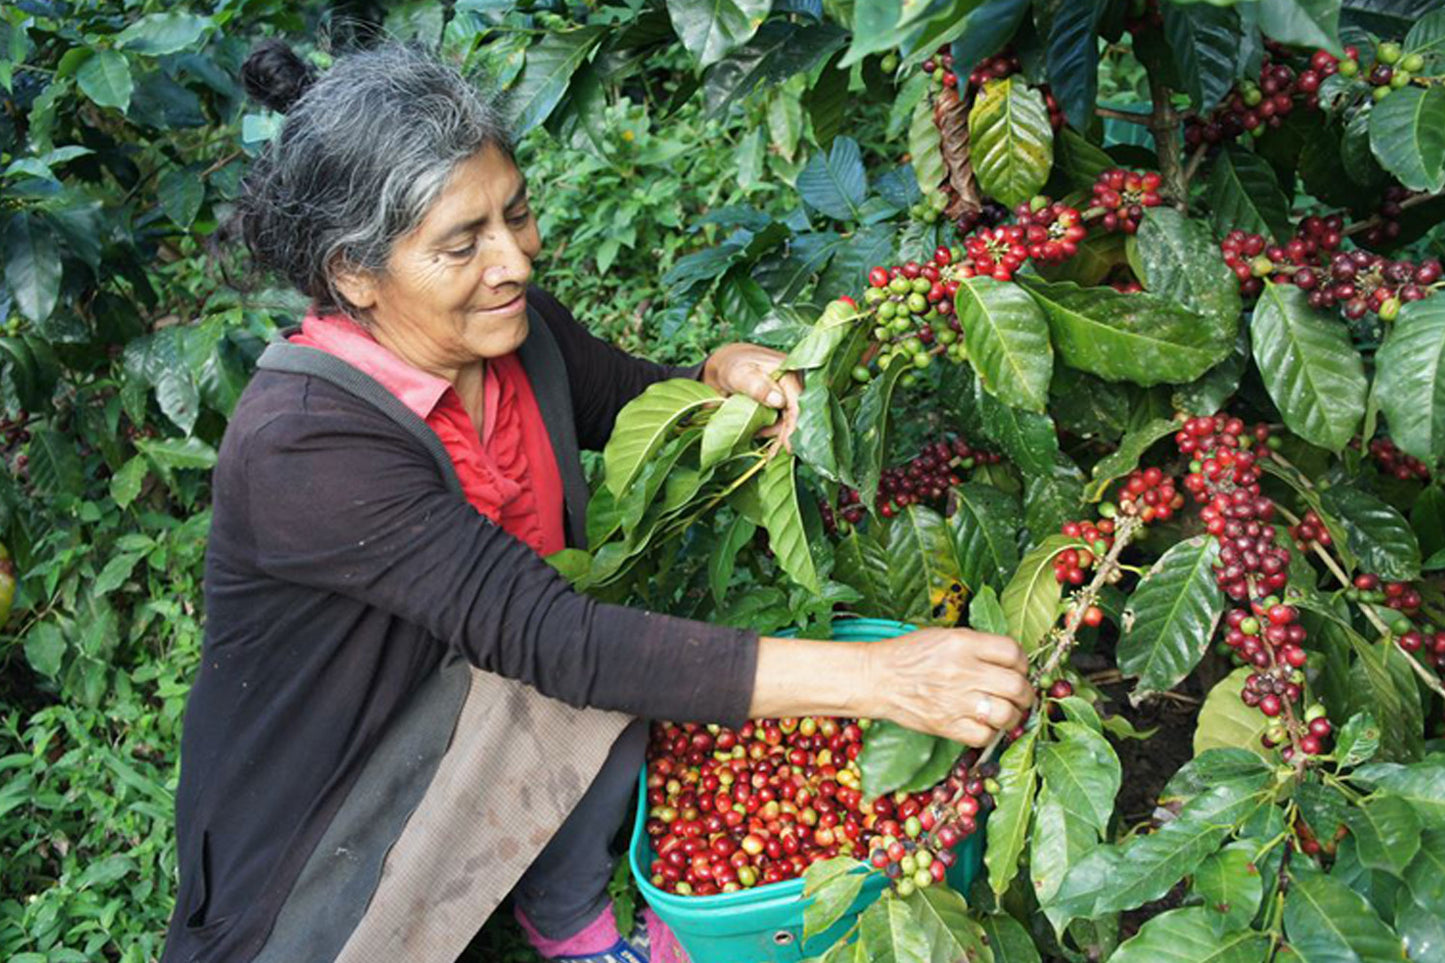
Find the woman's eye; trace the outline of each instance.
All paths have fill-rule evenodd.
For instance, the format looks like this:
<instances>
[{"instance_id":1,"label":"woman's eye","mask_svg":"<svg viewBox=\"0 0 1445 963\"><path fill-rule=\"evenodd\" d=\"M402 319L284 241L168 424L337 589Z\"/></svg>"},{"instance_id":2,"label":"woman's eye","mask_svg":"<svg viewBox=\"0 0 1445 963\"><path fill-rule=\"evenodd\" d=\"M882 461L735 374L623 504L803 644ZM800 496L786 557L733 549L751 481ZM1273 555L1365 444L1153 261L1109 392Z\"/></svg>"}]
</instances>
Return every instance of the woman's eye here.
<instances>
[{"instance_id":1,"label":"woman's eye","mask_svg":"<svg viewBox=\"0 0 1445 963\"><path fill-rule=\"evenodd\" d=\"M529 222L532 216L530 209L528 209L512 214L508 219L509 223L515 226L522 226Z\"/></svg>"},{"instance_id":2,"label":"woman's eye","mask_svg":"<svg viewBox=\"0 0 1445 963\"><path fill-rule=\"evenodd\" d=\"M445 251L448 256L461 259L470 257L474 253L476 246L474 241L464 247Z\"/></svg>"}]
</instances>

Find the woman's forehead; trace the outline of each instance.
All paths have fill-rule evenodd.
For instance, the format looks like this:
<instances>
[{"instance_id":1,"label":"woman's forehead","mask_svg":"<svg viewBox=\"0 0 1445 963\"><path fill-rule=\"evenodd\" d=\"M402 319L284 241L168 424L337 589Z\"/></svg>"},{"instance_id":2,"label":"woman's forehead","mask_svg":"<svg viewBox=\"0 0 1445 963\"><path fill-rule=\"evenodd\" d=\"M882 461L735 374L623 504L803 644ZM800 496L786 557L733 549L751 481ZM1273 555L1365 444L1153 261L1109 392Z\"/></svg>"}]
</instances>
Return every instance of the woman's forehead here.
<instances>
[{"instance_id":1,"label":"woman's forehead","mask_svg":"<svg viewBox=\"0 0 1445 963\"><path fill-rule=\"evenodd\" d=\"M474 220L489 217L499 208L504 208L522 200L526 193L526 180L514 162L505 152L492 145L455 166L422 224L423 231L451 233Z\"/></svg>"}]
</instances>

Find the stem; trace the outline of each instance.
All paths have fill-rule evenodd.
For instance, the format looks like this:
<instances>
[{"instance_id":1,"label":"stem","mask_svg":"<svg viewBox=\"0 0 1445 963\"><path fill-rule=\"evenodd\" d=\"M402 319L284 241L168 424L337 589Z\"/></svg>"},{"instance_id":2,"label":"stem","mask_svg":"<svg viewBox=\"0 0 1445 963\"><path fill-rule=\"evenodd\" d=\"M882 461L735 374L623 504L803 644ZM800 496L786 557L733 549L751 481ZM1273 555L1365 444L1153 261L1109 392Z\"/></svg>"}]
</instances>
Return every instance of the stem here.
<instances>
[{"instance_id":1,"label":"stem","mask_svg":"<svg viewBox=\"0 0 1445 963\"><path fill-rule=\"evenodd\" d=\"M1208 151L1209 145L1205 144L1200 144L1191 156L1183 174L1186 190L1188 185L1193 179L1204 160Z\"/></svg>"},{"instance_id":2,"label":"stem","mask_svg":"<svg viewBox=\"0 0 1445 963\"><path fill-rule=\"evenodd\" d=\"M1121 110L1100 106L1094 110L1097 116L1123 121L1146 127L1151 125L1151 118L1150 114Z\"/></svg>"},{"instance_id":3,"label":"stem","mask_svg":"<svg viewBox=\"0 0 1445 963\"><path fill-rule=\"evenodd\" d=\"M1069 609L1065 614L1063 632L1055 628L1056 641L1048 659L1037 678L1049 676L1056 670L1074 644L1077 631L1082 621L1081 615L1090 606L1096 603L1098 594L1117 568L1119 556L1144 525L1136 516L1121 515L1116 526L1113 545L1097 566L1093 579L1073 596Z\"/></svg>"},{"instance_id":4,"label":"stem","mask_svg":"<svg viewBox=\"0 0 1445 963\"><path fill-rule=\"evenodd\" d=\"M1325 547L1317 541L1311 541L1310 548L1345 589L1351 588L1353 583L1340 565ZM1400 647L1399 652L1405 657L1412 669L1430 689L1445 699L1445 688L1438 678L1417 661L1412 653ZM1394 633L1371 607L1359 605L1361 612L1382 637L1384 644L1389 644ZM1277 508L1291 525L1299 525L1300 519L1282 505L1275 504Z\"/></svg>"},{"instance_id":5,"label":"stem","mask_svg":"<svg viewBox=\"0 0 1445 963\"><path fill-rule=\"evenodd\" d=\"M1163 193L1172 198L1179 209L1184 210L1187 205L1188 178L1185 172L1182 143L1179 129L1180 115L1171 107L1172 90L1163 82L1164 64L1153 56L1139 58L1145 68L1148 79L1152 105L1148 126L1154 137L1162 181Z\"/></svg>"},{"instance_id":6,"label":"stem","mask_svg":"<svg viewBox=\"0 0 1445 963\"><path fill-rule=\"evenodd\" d=\"M1349 236L1366 231L1385 222L1387 220L1378 214L1366 220L1357 222L1348 226L1341 231L1342 236ZM1438 192L1414 195L1403 200L1398 204L1402 211L1437 199L1445 196L1445 192Z\"/></svg>"}]
</instances>

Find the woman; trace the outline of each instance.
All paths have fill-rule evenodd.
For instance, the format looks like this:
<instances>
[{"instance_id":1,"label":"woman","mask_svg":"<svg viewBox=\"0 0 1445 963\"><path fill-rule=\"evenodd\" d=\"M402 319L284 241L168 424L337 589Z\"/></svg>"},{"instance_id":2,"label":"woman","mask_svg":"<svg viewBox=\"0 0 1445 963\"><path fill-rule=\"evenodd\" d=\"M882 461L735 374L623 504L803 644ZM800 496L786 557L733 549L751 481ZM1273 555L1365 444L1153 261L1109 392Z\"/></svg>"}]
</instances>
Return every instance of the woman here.
<instances>
[{"instance_id":1,"label":"woman","mask_svg":"<svg viewBox=\"0 0 1445 963\"><path fill-rule=\"evenodd\" d=\"M799 384L769 378L780 356L759 347L728 345L688 372L637 361L589 336L556 300L528 284L541 239L498 114L457 73L421 52L392 46L343 58L320 79L275 42L255 52L245 68L248 90L288 116L280 134L249 175L240 213L247 243L257 262L287 278L315 302L301 326L268 350L232 417L215 473L213 522L206 573L207 634L186 717L177 808L180 885L165 961L452 961L508 891L533 942L551 959L663 960L675 949L654 918L636 934L617 934L604 888L614 860L607 846L625 812L643 754L645 727L633 717L739 722L748 717L829 714L881 717L978 745L1017 721L1031 699L1022 655L1010 639L934 629L870 647L783 640L598 603L572 591L541 557L583 540L585 496L577 449L602 447L620 407L656 380L688 376L793 412Z\"/></svg>"}]
</instances>

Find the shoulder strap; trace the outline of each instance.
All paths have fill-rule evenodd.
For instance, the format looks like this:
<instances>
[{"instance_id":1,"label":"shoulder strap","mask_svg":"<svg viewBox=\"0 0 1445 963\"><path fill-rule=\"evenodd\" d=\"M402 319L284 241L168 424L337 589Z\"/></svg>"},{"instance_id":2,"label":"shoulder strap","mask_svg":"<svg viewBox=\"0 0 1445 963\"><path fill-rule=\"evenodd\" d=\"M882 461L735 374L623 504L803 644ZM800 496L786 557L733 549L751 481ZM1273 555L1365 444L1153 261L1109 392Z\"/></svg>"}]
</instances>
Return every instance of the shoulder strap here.
<instances>
[{"instance_id":1,"label":"shoulder strap","mask_svg":"<svg viewBox=\"0 0 1445 963\"><path fill-rule=\"evenodd\" d=\"M258 368L313 376L333 384L375 406L419 441L431 454L449 489L460 495L463 491L450 457L440 439L426 423L382 385L355 367L320 349L292 344L283 340L270 343L257 362Z\"/></svg>"},{"instance_id":2,"label":"shoulder strap","mask_svg":"<svg viewBox=\"0 0 1445 963\"><path fill-rule=\"evenodd\" d=\"M561 350L545 319L529 304L529 334L517 353L526 371L550 438L563 484L569 542L573 547L586 548L586 511L589 493L581 463L569 377Z\"/></svg>"}]
</instances>

